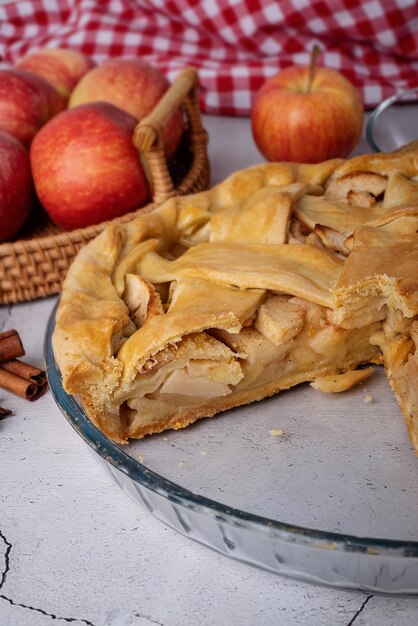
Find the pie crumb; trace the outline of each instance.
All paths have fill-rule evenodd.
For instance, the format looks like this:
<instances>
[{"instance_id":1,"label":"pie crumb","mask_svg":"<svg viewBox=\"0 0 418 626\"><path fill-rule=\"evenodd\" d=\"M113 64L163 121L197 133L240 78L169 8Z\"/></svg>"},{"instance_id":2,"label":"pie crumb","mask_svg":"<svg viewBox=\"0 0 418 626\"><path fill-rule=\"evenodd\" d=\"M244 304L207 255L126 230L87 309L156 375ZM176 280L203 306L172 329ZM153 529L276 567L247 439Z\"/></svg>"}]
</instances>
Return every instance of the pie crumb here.
<instances>
[{"instance_id":1,"label":"pie crumb","mask_svg":"<svg viewBox=\"0 0 418 626\"><path fill-rule=\"evenodd\" d=\"M200 453L201 456L206 456L207 454L207 452L205 450L201 450Z\"/></svg>"},{"instance_id":2,"label":"pie crumb","mask_svg":"<svg viewBox=\"0 0 418 626\"><path fill-rule=\"evenodd\" d=\"M364 397L364 403L368 403L372 402L373 398L372 395L369 394Z\"/></svg>"},{"instance_id":3,"label":"pie crumb","mask_svg":"<svg viewBox=\"0 0 418 626\"><path fill-rule=\"evenodd\" d=\"M181 467L185 464L184 463L183 461L179 461L177 464L177 467Z\"/></svg>"},{"instance_id":4,"label":"pie crumb","mask_svg":"<svg viewBox=\"0 0 418 626\"><path fill-rule=\"evenodd\" d=\"M279 437L283 435L284 433L282 429L270 429L269 432L270 436L274 436Z\"/></svg>"}]
</instances>

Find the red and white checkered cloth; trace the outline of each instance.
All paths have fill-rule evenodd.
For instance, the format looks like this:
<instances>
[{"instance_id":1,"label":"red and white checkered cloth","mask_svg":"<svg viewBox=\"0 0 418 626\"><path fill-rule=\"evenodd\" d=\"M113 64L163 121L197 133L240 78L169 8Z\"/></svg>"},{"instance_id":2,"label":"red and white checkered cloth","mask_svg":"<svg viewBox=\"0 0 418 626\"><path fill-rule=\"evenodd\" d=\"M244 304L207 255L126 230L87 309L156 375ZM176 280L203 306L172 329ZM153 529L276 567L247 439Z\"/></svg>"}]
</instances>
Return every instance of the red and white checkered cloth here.
<instances>
[{"instance_id":1,"label":"red and white checkered cloth","mask_svg":"<svg viewBox=\"0 0 418 626\"><path fill-rule=\"evenodd\" d=\"M0 55L5 61L12 62L31 50L43 47L71 47L92 56L99 62L112 56L139 56L158 66L172 80L182 67L192 64L199 69L203 112L245 116L250 113L252 99L265 80L289 65L308 65L311 48L317 43L323 50L317 63L339 70L361 90L365 107L370 108L398 91L418 86L418 0L107 0L20 0L0 5Z\"/></svg>"}]
</instances>

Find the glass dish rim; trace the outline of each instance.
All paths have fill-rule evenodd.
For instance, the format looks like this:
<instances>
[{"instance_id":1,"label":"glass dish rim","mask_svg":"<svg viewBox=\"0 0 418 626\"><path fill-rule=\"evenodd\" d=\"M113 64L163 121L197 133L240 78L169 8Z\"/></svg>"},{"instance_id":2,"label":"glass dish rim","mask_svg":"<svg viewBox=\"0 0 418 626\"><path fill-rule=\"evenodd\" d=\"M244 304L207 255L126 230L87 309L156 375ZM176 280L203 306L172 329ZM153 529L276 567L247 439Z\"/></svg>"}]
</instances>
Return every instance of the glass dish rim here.
<instances>
[{"instance_id":1,"label":"glass dish rim","mask_svg":"<svg viewBox=\"0 0 418 626\"><path fill-rule=\"evenodd\" d=\"M118 445L103 434L86 415L74 397L66 393L62 385L61 376L53 355L52 336L55 325L55 315L60 300L57 300L48 321L44 339L44 362L50 391L58 407L79 436L103 459L122 472L135 482L174 503L192 511L215 517L219 521L279 540L298 544L313 548L361 554L367 553L371 556L418 558L418 542L380 538L371 538L304 527L274 520L238 509L221 503L189 490L158 474L123 451Z\"/></svg>"},{"instance_id":2,"label":"glass dish rim","mask_svg":"<svg viewBox=\"0 0 418 626\"><path fill-rule=\"evenodd\" d=\"M366 138L369 145L373 152L381 152L383 151L378 145L375 140L374 133L375 124L379 118L381 114L393 104L405 97L418 93L418 87L400 91L399 92L382 101L371 113L366 125Z\"/></svg>"}]
</instances>

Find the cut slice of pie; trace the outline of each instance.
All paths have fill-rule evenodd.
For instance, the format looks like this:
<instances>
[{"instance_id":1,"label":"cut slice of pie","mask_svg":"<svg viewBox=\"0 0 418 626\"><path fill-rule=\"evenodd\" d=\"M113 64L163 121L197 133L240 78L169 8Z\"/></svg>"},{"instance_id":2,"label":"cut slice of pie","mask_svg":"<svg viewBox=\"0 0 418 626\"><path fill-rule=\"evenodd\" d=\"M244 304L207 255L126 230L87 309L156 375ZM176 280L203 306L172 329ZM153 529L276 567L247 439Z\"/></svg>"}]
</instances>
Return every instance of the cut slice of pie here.
<instances>
[{"instance_id":1,"label":"cut slice of pie","mask_svg":"<svg viewBox=\"0 0 418 626\"><path fill-rule=\"evenodd\" d=\"M112 225L81 250L68 272L57 314L52 346L67 392L77 396L91 419L105 434L119 443L170 428L176 429L235 406L258 400L302 382L313 381L318 390L339 391L368 376L369 372L351 372L364 363L384 363L392 387L403 412L412 442L418 451L418 141L394 153L365 155L349 160L334 160L316 165L283 163L259 165L235 174L207 192L169 200L153 212L123 225Z\"/></svg>"}]
</instances>

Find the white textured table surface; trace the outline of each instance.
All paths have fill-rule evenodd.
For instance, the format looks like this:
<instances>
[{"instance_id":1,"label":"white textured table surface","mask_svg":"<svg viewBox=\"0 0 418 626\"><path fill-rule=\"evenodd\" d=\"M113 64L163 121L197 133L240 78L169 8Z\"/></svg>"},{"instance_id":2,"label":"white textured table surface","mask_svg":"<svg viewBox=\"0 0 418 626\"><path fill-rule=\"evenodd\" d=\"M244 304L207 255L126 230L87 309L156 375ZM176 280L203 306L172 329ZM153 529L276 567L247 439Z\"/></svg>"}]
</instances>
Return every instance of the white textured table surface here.
<instances>
[{"instance_id":1,"label":"white textured table surface","mask_svg":"<svg viewBox=\"0 0 418 626\"><path fill-rule=\"evenodd\" d=\"M14 410L15 415L0 422L0 626L47 626L52 623L104 626L174 626L219 625L260 626L264 625L405 626L418 624L418 600L372 596L317 587L295 582L229 559L176 533L130 501L103 471L86 446L61 415L49 393L32 405L0 390L0 404ZM234 170L262 161L252 141L249 120L205 117L205 125L210 134L210 157L212 165L212 182L216 183ZM55 297L35 302L0 308L0 329L17 328L21 334L29 362L41 366L43 334ZM364 140L356 152L367 149Z\"/></svg>"}]
</instances>

